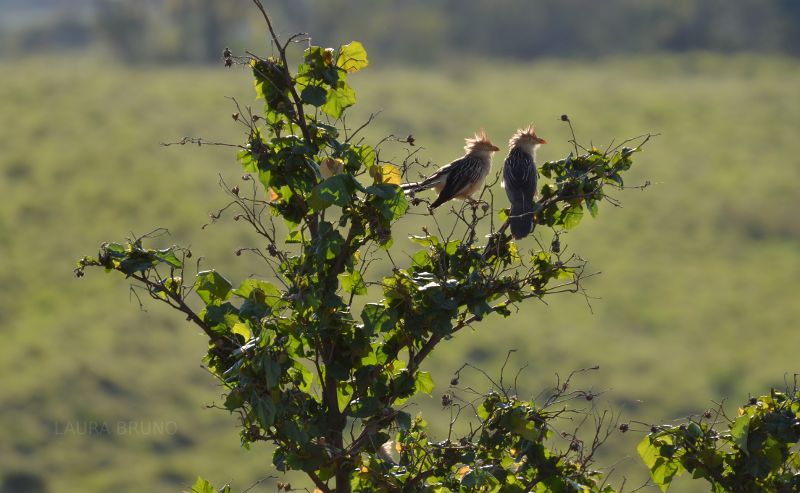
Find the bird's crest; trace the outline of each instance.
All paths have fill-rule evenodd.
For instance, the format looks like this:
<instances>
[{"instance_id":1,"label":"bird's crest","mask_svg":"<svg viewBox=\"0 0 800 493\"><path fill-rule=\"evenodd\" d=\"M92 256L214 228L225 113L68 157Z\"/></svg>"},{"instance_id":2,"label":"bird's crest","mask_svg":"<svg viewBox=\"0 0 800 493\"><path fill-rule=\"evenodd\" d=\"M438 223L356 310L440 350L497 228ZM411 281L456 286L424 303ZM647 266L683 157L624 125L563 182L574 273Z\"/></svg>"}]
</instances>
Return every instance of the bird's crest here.
<instances>
[{"instance_id":1,"label":"bird's crest","mask_svg":"<svg viewBox=\"0 0 800 493\"><path fill-rule=\"evenodd\" d=\"M531 124L526 127L517 130L517 132L513 135L509 141L509 146L513 148L519 144L519 143L527 141L536 144L547 143L544 139L538 137L535 131L534 124Z\"/></svg>"},{"instance_id":2,"label":"bird's crest","mask_svg":"<svg viewBox=\"0 0 800 493\"><path fill-rule=\"evenodd\" d=\"M484 129L481 129L472 136L474 137L465 139L466 144L464 148L467 153L482 149L495 151L499 149L491 142Z\"/></svg>"}]
</instances>

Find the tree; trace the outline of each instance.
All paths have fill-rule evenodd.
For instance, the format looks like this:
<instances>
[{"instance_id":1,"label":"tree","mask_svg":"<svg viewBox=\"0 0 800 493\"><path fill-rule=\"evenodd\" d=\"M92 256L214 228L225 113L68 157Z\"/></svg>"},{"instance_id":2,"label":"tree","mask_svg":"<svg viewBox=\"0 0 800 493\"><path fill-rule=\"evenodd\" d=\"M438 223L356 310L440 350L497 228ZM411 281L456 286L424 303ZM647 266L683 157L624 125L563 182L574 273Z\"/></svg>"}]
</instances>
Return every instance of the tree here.
<instances>
[{"instance_id":1,"label":"tree","mask_svg":"<svg viewBox=\"0 0 800 493\"><path fill-rule=\"evenodd\" d=\"M635 139L638 145L585 149L573 138L574 152L564 159L540 166L544 182L530 218L537 227L552 231L552 239L526 252L506 234L508 212L500 209L498 222L492 191L485 189L480 201L453 208L456 225L445 231L431 215L420 235L411 237L420 247L406 266L392 260L393 228L421 199L408 199L398 185L414 164L413 138L387 137L371 147L357 138L364 127L348 129L342 116L357 101L347 78L369 64L364 46L355 41L336 49L308 46L296 71L290 71L289 50L304 34L280 41L260 0L254 0L269 30L276 56L224 54L225 65L246 64L252 69L257 97L264 100L263 114L238 104L233 118L246 132L237 154L248 190L225 185L231 201L215 218L230 210L264 239L265 247L250 251L274 271L273 279L248 279L235 286L216 270L202 270L188 281L192 252L184 247L151 248L152 235L101 244L98 256L81 258L75 272L81 277L88 266L120 272L153 298L179 311L204 332L210 342L205 364L227 390L224 407L240 418L242 446L265 440L275 446L273 463L278 471L302 470L321 492L380 491L569 491L613 491L591 467L594 451L604 439L607 415L596 415L596 433L587 446L573 433L563 433L567 447L558 451L550 439L566 401L577 398L591 400L591 394L572 391L564 381L541 403L519 399L500 379L487 394L458 404L450 391L442 397L442 405L474 414L475 424L459 435L454 428L445 440L431 440L423 418L411 416L402 405L417 393L433 391L431 375L422 369L429 355L452 335L492 315L508 317L519 303L565 292L581 292L585 260L560 248L559 232L578 226L586 211L595 216L602 201L615 202L606 189L623 187L622 175L650 136ZM379 280L369 280L368 269L379 250L391 259L392 274ZM407 158L397 166L382 159L382 149L391 144L406 146ZM371 287L383 297L353 314L354 298L369 295ZM214 491L210 484L200 479L194 491ZM192 296L198 296L204 307L195 311Z\"/></svg>"}]
</instances>

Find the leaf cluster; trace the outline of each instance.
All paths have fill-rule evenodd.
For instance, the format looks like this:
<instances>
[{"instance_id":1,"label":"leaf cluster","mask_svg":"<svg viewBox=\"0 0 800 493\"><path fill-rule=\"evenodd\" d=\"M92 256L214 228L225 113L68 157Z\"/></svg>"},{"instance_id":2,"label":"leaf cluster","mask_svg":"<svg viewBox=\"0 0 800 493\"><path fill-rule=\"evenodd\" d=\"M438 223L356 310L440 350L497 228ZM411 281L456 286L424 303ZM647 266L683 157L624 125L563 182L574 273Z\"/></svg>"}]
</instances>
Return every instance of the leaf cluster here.
<instances>
[{"instance_id":1,"label":"leaf cluster","mask_svg":"<svg viewBox=\"0 0 800 493\"><path fill-rule=\"evenodd\" d=\"M735 417L728 417L721 407L714 412L709 411L678 426L666 425L656 426L641 442L637 448L640 456L650 470L653 482L666 492L675 477L687 472L691 473L693 478L706 480L714 493L740 493L757 491L776 493L800 492L800 455L796 446L800 438L800 391L796 389L786 392L772 390L770 394L752 398L739 409Z\"/></svg>"},{"instance_id":2,"label":"leaf cluster","mask_svg":"<svg viewBox=\"0 0 800 493\"><path fill-rule=\"evenodd\" d=\"M511 493L536 492L565 492L574 491L614 493L614 488L604 483L601 473L591 468L594 452L608 435L603 435L604 415L597 423L595 440L585 445L575 433L555 432L565 413L563 403L576 397L579 393L567 392L565 386L538 405L532 401L523 401L501 388L494 389L471 402L460 405L452 392L444 395L441 401L445 407L457 408L455 416L468 409L474 413L475 427L459 438L454 438L452 429L447 439L436 441L431 438L425 421L419 416L413 419L409 415L399 420L396 441L386 442L394 449L371 456L360 468L353 481L353 491L369 492L378 491L462 492L478 491ZM567 446L561 451L553 443L556 436L566 440Z\"/></svg>"}]
</instances>

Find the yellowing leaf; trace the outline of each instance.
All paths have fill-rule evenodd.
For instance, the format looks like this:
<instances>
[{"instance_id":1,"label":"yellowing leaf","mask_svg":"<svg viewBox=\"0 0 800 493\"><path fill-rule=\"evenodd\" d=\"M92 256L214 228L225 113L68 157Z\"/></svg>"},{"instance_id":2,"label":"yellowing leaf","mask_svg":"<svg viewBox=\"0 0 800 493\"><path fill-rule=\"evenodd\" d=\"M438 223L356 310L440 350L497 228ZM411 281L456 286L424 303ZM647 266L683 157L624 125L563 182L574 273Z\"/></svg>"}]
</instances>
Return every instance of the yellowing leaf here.
<instances>
[{"instance_id":1,"label":"yellowing leaf","mask_svg":"<svg viewBox=\"0 0 800 493\"><path fill-rule=\"evenodd\" d=\"M328 157L324 159L321 164L320 169L322 177L326 179L339 174L343 171L344 163L342 159Z\"/></svg>"},{"instance_id":2,"label":"yellowing leaf","mask_svg":"<svg viewBox=\"0 0 800 493\"><path fill-rule=\"evenodd\" d=\"M520 261L520 258L517 245L513 242L512 242L510 243L509 244L509 254L513 261L517 262Z\"/></svg>"},{"instance_id":3,"label":"yellowing leaf","mask_svg":"<svg viewBox=\"0 0 800 493\"><path fill-rule=\"evenodd\" d=\"M374 180L374 184L392 184L401 185L401 173L398 167L388 163L382 165L378 164L369 166L369 174Z\"/></svg>"},{"instance_id":4,"label":"yellowing leaf","mask_svg":"<svg viewBox=\"0 0 800 493\"><path fill-rule=\"evenodd\" d=\"M334 50L331 48L327 48L323 51L322 56L324 61L326 65L331 64L333 60L333 56Z\"/></svg>"},{"instance_id":5,"label":"yellowing leaf","mask_svg":"<svg viewBox=\"0 0 800 493\"><path fill-rule=\"evenodd\" d=\"M363 45L359 41L355 41L342 46L336 63L339 68L341 68L347 72L354 72L359 70L368 66L369 62L368 61L367 53Z\"/></svg>"},{"instance_id":6,"label":"yellowing leaf","mask_svg":"<svg viewBox=\"0 0 800 493\"><path fill-rule=\"evenodd\" d=\"M466 465L465 465L458 469L457 474L460 480L462 480L467 474L471 472L471 470L470 466Z\"/></svg>"},{"instance_id":7,"label":"yellowing leaf","mask_svg":"<svg viewBox=\"0 0 800 493\"><path fill-rule=\"evenodd\" d=\"M269 196L268 201L271 202L279 198L278 194L273 190L275 189L270 188L269 192Z\"/></svg>"},{"instance_id":8,"label":"yellowing leaf","mask_svg":"<svg viewBox=\"0 0 800 493\"><path fill-rule=\"evenodd\" d=\"M383 164L381 168L381 183L390 184L401 185L401 173L399 168L391 164Z\"/></svg>"}]
</instances>

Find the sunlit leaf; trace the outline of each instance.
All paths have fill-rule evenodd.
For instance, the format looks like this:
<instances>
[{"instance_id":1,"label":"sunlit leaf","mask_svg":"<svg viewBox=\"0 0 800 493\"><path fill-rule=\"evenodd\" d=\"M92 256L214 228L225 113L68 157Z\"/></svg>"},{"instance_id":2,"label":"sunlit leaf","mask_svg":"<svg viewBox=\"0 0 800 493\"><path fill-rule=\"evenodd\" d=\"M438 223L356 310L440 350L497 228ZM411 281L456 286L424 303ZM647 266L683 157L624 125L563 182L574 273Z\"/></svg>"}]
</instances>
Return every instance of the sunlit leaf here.
<instances>
[{"instance_id":1,"label":"sunlit leaf","mask_svg":"<svg viewBox=\"0 0 800 493\"><path fill-rule=\"evenodd\" d=\"M218 303L226 300L230 296L232 286L230 282L214 270L203 271L198 273L194 286L196 292L206 305Z\"/></svg>"},{"instance_id":2,"label":"sunlit leaf","mask_svg":"<svg viewBox=\"0 0 800 493\"><path fill-rule=\"evenodd\" d=\"M580 222L583 216L583 208L579 205L573 205L564 212L563 219L563 224L566 229L571 229L577 226Z\"/></svg>"},{"instance_id":3,"label":"sunlit leaf","mask_svg":"<svg viewBox=\"0 0 800 493\"><path fill-rule=\"evenodd\" d=\"M734 442L745 455L749 455L748 444L750 416L745 414L736 419L730 429L731 435L734 440Z\"/></svg>"},{"instance_id":4,"label":"sunlit leaf","mask_svg":"<svg viewBox=\"0 0 800 493\"><path fill-rule=\"evenodd\" d=\"M252 336L250 329L247 324L239 322L235 324L232 329L232 333L241 335L247 342Z\"/></svg>"},{"instance_id":5,"label":"sunlit leaf","mask_svg":"<svg viewBox=\"0 0 800 493\"><path fill-rule=\"evenodd\" d=\"M339 55L336 62L337 66L347 72L354 72L359 70L368 66L369 63L366 51L362 43L353 40L351 43L344 45L340 48Z\"/></svg>"},{"instance_id":6,"label":"sunlit leaf","mask_svg":"<svg viewBox=\"0 0 800 493\"><path fill-rule=\"evenodd\" d=\"M342 274L339 277L342 287L345 292L354 294L355 295L363 295L367 294L367 287L359 271L353 271L351 272Z\"/></svg>"},{"instance_id":7,"label":"sunlit leaf","mask_svg":"<svg viewBox=\"0 0 800 493\"><path fill-rule=\"evenodd\" d=\"M431 375L427 372L422 371L418 371L415 376L416 390L431 395L434 389L434 384Z\"/></svg>"},{"instance_id":8,"label":"sunlit leaf","mask_svg":"<svg viewBox=\"0 0 800 493\"><path fill-rule=\"evenodd\" d=\"M329 89L326 96L327 100L324 105L321 106L321 110L333 118L336 119L340 118L345 109L356 103L356 98L354 90L350 86L343 82L338 85L338 87Z\"/></svg>"},{"instance_id":9,"label":"sunlit leaf","mask_svg":"<svg viewBox=\"0 0 800 493\"><path fill-rule=\"evenodd\" d=\"M191 493L218 493L210 482L199 476L194 484L191 488Z\"/></svg>"},{"instance_id":10,"label":"sunlit leaf","mask_svg":"<svg viewBox=\"0 0 800 493\"><path fill-rule=\"evenodd\" d=\"M399 168L391 164L383 164L379 166L375 166L370 170L377 170L371 173L376 183L401 185L402 181L402 177Z\"/></svg>"}]
</instances>

